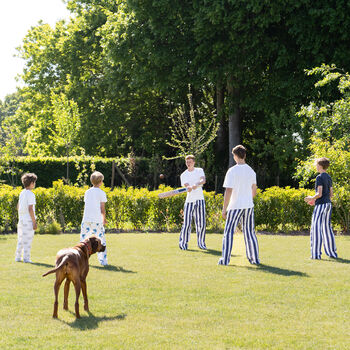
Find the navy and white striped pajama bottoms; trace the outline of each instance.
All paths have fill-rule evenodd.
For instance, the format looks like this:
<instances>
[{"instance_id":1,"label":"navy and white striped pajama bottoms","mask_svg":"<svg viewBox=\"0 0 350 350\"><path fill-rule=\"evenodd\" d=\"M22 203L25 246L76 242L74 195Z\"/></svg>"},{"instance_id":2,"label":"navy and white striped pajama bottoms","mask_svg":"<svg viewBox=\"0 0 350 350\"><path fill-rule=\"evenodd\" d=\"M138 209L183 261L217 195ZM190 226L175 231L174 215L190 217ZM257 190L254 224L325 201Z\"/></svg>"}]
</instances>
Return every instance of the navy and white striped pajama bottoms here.
<instances>
[{"instance_id":1,"label":"navy and white striped pajama bottoms","mask_svg":"<svg viewBox=\"0 0 350 350\"><path fill-rule=\"evenodd\" d=\"M206 229L205 208L205 201L204 199L198 200L194 202L185 202L184 207L184 222L181 231L179 239L179 247L183 250L187 250L188 246L188 242L190 238L192 217L194 217L195 225L196 226L197 240L198 247L201 249L206 249L205 238Z\"/></svg>"},{"instance_id":2,"label":"navy and white striped pajama bottoms","mask_svg":"<svg viewBox=\"0 0 350 350\"><path fill-rule=\"evenodd\" d=\"M233 241L233 236L237 226L241 219L242 221L242 229L243 231L246 249L246 255L248 259L251 264L259 264L259 250L257 238L255 233L254 216L254 208L248 208L244 209L234 209L228 211L227 216L224 232L222 254L222 256L219 260L218 265L228 265L230 261Z\"/></svg>"},{"instance_id":3,"label":"navy and white striped pajama bottoms","mask_svg":"<svg viewBox=\"0 0 350 350\"><path fill-rule=\"evenodd\" d=\"M325 253L330 257L337 258L336 247L334 235L331 224L331 219L332 205L333 204L329 203L315 205L313 213L310 233L311 249L311 259L321 259L321 248L323 243Z\"/></svg>"}]
</instances>

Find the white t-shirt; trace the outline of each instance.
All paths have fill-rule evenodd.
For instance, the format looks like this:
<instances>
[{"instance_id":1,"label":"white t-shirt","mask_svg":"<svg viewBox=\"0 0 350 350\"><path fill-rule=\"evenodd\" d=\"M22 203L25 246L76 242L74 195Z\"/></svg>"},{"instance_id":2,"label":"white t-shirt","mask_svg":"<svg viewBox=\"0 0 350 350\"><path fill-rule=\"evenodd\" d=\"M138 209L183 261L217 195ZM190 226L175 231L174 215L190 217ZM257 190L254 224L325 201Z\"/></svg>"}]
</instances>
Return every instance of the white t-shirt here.
<instances>
[{"instance_id":1,"label":"white t-shirt","mask_svg":"<svg viewBox=\"0 0 350 350\"><path fill-rule=\"evenodd\" d=\"M226 210L237 209L241 209L250 208L254 207L252 192L252 185L256 183L256 174L250 166L246 164L236 164L227 171L224 182L223 187L228 188L232 188L232 193L229 204Z\"/></svg>"},{"instance_id":2,"label":"white t-shirt","mask_svg":"<svg viewBox=\"0 0 350 350\"><path fill-rule=\"evenodd\" d=\"M195 185L196 183L200 182L200 178L205 176L204 172L202 168L194 168L194 170L192 171L186 170L181 174L180 178L181 182L181 186L183 186L187 183L191 186ZM186 202L194 202L198 200L204 199L204 197L202 187L197 187L196 189L191 191L192 192L187 192Z\"/></svg>"},{"instance_id":3,"label":"white t-shirt","mask_svg":"<svg viewBox=\"0 0 350 350\"><path fill-rule=\"evenodd\" d=\"M19 198L18 207L18 212L19 220L25 220L32 221L31 217L29 213L29 205L33 205L34 218L35 216L35 207L36 201L34 193L30 190L26 189L23 189L20 194Z\"/></svg>"},{"instance_id":4,"label":"white t-shirt","mask_svg":"<svg viewBox=\"0 0 350 350\"><path fill-rule=\"evenodd\" d=\"M102 218L100 202L106 203L107 201L106 193L99 188L95 187L92 187L86 191L84 197L85 206L84 207L84 213L83 217L82 222L102 223Z\"/></svg>"}]
</instances>

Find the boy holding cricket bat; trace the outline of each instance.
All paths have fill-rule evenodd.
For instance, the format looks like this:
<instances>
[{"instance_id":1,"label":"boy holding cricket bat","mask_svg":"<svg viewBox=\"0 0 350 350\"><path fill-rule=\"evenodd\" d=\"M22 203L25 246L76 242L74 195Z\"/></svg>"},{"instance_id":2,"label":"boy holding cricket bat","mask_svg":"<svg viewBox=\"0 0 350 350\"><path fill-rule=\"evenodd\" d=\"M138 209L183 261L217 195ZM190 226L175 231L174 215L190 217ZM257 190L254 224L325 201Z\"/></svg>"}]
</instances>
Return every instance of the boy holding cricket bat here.
<instances>
[{"instance_id":1,"label":"boy holding cricket bat","mask_svg":"<svg viewBox=\"0 0 350 350\"><path fill-rule=\"evenodd\" d=\"M187 195L184 207L184 220L179 239L179 247L183 250L187 250L191 231L191 227L192 217L194 217L197 236L197 244L200 249L206 249L205 240L206 227L205 212L205 202L202 187L206 182L205 175L202 168L195 168L195 156L191 155L187 155L185 159L187 170L182 173L180 177L181 181L181 185L187 189Z\"/></svg>"}]
</instances>

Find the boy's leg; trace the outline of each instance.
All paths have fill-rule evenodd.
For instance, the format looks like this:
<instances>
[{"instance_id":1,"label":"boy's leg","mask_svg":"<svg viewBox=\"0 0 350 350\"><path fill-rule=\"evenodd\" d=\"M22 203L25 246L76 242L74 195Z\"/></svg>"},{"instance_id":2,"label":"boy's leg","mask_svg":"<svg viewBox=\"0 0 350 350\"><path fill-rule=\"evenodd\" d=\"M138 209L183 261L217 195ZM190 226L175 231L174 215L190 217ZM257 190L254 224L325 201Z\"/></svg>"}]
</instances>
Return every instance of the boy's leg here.
<instances>
[{"instance_id":1,"label":"boy's leg","mask_svg":"<svg viewBox=\"0 0 350 350\"><path fill-rule=\"evenodd\" d=\"M203 200L197 200L195 204L194 211L194 218L196 227L197 241L198 247L201 249L206 249L205 239L206 229L205 207L205 201Z\"/></svg>"},{"instance_id":2,"label":"boy's leg","mask_svg":"<svg viewBox=\"0 0 350 350\"><path fill-rule=\"evenodd\" d=\"M312 220L310 232L311 254L311 259L321 259L321 255L322 237L321 233L322 219L322 209L323 205L321 204L319 205L315 205L315 207L312 216Z\"/></svg>"},{"instance_id":3,"label":"boy's leg","mask_svg":"<svg viewBox=\"0 0 350 350\"><path fill-rule=\"evenodd\" d=\"M334 234L331 223L331 218L332 204L328 202L325 206L322 219L323 219L322 228L322 235L324 248L326 255L333 258L337 258L339 256L337 256L335 240Z\"/></svg>"},{"instance_id":4,"label":"boy's leg","mask_svg":"<svg viewBox=\"0 0 350 350\"><path fill-rule=\"evenodd\" d=\"M218 264L221 265L227 265L229 264L231 255L233 239L233 235L237 226L242 215L242 209L236 209L232 210L228 210L227 217L225 225L223 241L222 256L219 260Z\"/></svg>"},{"instance_id":5,"label":"boy's leg","mask_svg":"<svg viewBox=\"0 0 350 350\"><path fill-rule=\"evenodd\" d=\"M23 224L23 236L22 240L23 248L23 262L31 262L30 257L30 255L31 247L34 235L33 225L32 221L28 221L24 223Z\"/></svg>"},{"instance_id":6,"label":"boy's leg","mask_svg":"<svg viewBox=\"0 0 350 350\"><path fill-rule=\"evenodd\" d=\"M22 223L19 222L17 228L18 239L16 251L15 256L15 261L21 261L21 258L23 246L22 241L23 243L23 230Z\"/></svg>"},{"instance_id":7,"label":"boy's leg","mask_svg":"<svg viewBox=\"0 0 350 350\"><path fill-rule=\"evenodd\" d=\"M243 218L243 222L242 226L244 237L246 249L246 255L248 259L251 264L260 264L259 257L259 250L257 238L255 233L254 212L254 208L244 209Z\"/></svg>"},{"instance_id":8,"label":"boy's leg","mask_svg":"<svg viewBox=\"0 0 350 350\"><path fill-rule=\"evenodd\" d=\"M184 220L179 239L179 245L180 249L185 250L187 250L189 238L190 238L191 228L192 215L193 213L194 203L190 202L185 202L184 207Z\"/></svg>"},{"instance_id":9,"label":"boy's leg","mask_svg":"<svg viewBox=\"0 0 350 350\"><path fill-rule=\"evenodd\" d=\"M96 233L94 233L101 241L102 245L106 246L105 231L103 224L99 223L96 223ZM108 264L107 259L107 247L106 247L104 252L98 252L97 255L100 264L104 266Z\"/></svg>"}]
</instances>

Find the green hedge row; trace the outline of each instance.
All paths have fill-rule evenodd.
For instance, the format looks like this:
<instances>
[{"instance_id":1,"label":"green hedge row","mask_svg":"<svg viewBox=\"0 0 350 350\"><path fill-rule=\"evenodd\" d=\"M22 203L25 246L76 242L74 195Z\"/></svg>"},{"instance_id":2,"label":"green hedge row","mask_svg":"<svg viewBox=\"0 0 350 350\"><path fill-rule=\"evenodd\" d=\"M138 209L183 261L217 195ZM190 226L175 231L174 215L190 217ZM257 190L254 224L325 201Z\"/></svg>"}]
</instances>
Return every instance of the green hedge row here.
<instances>
[{"instance_id":1,"label":"green hedge row","mask_svg":"<svg viewBox=\"0 0 350 350\"><path fill-rule=\"evenodd\" d=\"M145 188L138 189L133 187L125 188L104 188L107 194L108 201L106 207L108 225L107 229L127 230L160 231L176 232L180 230L183 218L184 194L164 199L158 199L158 193L170 190L170 187L161 186L157 191L150 191ZM259 190L255 200L255 221L258 230L264 230L275 233L280 232L301 231L309 229L313 207L311 207L304 202L303 198L314 191L304 189L271 187L263 191ZM79 229L82 217L84 205L84 193L88 187L77 187L64 185L62 181L56 181L51 188L36 188L34 192L36 196L36 212L39 224L47 224L57 221L65 231ZM0 231L16 231L17 217L16 205L21 188L2 185L0 189ZM340 189L336 191L334 201L333 224L338 231L349 232L350 192ZM207 230L213 232L222 232L224 227L224 221L221 217L223 195L212 192L205 192L207 219Z\"/></svg>"}]
</instances>

